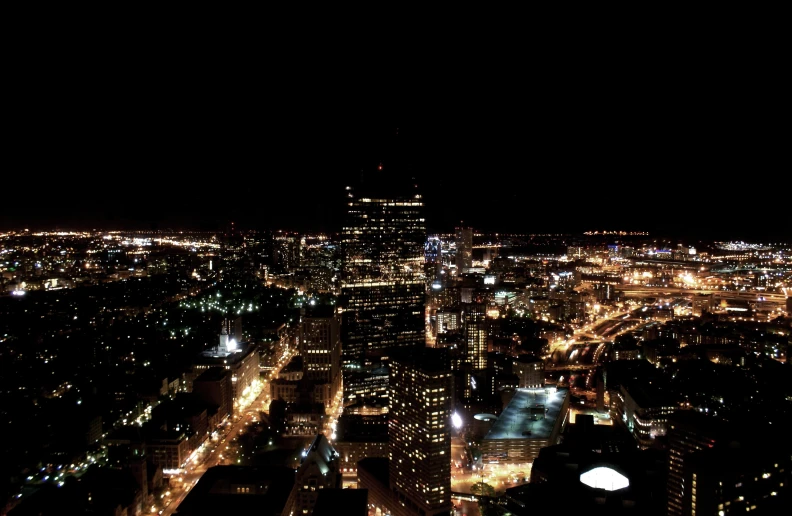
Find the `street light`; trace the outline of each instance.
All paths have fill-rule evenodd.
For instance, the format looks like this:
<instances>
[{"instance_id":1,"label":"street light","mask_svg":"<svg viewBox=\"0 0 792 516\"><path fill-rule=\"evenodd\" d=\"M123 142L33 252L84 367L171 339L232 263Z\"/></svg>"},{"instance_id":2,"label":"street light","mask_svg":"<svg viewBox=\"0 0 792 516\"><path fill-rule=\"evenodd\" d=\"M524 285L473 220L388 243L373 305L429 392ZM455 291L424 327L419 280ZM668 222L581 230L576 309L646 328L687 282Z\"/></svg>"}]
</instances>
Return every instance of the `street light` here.
<instances>
[{"instance_id":1,"label":"street light","mask_svg":"<svg viewBox=\"0 0 792 516\"><path fill-rule=\"evenodd\" d=\"M462 419L460 415L456 412L454 412L451 417L451 421L454 428L458 430L462 427Z\"/></svg>"}]
</instances>

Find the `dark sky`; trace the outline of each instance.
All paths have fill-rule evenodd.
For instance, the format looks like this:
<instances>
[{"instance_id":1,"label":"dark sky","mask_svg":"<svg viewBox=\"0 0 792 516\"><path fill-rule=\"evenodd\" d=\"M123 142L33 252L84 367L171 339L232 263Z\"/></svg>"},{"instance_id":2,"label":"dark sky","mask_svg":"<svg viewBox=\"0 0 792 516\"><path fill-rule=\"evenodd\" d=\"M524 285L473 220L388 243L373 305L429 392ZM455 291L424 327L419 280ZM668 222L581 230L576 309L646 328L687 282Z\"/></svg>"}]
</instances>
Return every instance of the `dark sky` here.
<instances>
[{"instance_id":1,"label":"dark sky","mask_svg":"<svg viewBox=\"0 0 792 516\"><path fill-rule=\"evenodd\" d=\"M394 68L337 63L325 52L300 62L273 55L255 62L227 54L141 50L131 45L110 50L87 44L38 51L35 59L20 58L8 66L0 227L192 228L217 229L234 220L238 227L329 231L340 227L345 185L383 158L383 143L398 128L404 158L424 192L429 230L445 232L461 221L476 228L529 233L627 229L686 236L755 240L790 237L788 154L789 94L783 66L752 46L623 46L600 52L581 48L544 55L441 56Z\"/></svg>"}]
</instances>

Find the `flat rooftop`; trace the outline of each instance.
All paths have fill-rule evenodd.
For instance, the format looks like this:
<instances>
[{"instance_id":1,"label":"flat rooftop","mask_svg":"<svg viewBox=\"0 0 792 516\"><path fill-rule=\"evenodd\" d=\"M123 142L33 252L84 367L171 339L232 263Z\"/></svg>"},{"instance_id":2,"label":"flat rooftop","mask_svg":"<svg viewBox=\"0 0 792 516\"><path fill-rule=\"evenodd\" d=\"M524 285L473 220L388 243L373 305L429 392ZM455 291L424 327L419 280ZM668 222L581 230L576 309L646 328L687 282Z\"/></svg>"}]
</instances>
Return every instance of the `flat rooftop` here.
<instances>
[{"instance_id":1,"label":"flat rooftop","mask_svg":"<svg viewBox=\"0 0 792 516\"><path fill-rule=\"evenodd\" d=\"M561 411L564 400L569 394L567 390L557 391L555 387L533 389L523 388L517 389L514 396L490 429L484 439L488 440L503 439L545 439L549 438ZM534 419L534 414L538 415L543 411L545 416Z\"/></svg>"}]
</instances>

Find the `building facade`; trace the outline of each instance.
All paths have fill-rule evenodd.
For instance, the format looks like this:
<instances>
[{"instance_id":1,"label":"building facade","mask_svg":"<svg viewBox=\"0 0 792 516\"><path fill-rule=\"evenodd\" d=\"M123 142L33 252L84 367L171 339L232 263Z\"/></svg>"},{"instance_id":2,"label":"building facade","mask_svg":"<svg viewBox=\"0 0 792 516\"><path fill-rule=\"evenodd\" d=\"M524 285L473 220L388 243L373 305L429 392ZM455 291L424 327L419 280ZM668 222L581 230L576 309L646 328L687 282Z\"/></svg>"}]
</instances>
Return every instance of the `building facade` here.
<instances>
[{"instance_id":1,"label":"building facade","mask_svg":"<svg viewBox=\"0 0 792 516\"><path fill-rule=\"evenodd\" d=\"M446 515L452 510L450 457L451 449L451 417L453 405L453 379L447 350L440 348L426 348L410 353L403 352L391 357L391 385L399 387L392 389L389 401L389 479L394 502L391 511L395 514L414 514L423 516Z\"/></svg>"},{"instance_id":2,"label":"building facade","mask_svg":"<svg viewBox=\"0 0 792 516\"><path fill-rule=\"evenodd\" d=\"M544 361L540 358L530 355L521 355L513 360L512 369L513 374L519 378L518 388L543 388L545 383L545 378Z\"/></svg>"},{"instance_id":3,"label":"building facade","mask_svg":"<svg viewBox=\"0 0 792 516\"><path fill-rule=\"evenodd\" d=\"M486 305L483 303L467 303L462 305L462 312L464 340L464 361L474 370L482 370L487 368L487 354L488 350L487 341L487 332Z\"/></svg>"},{"instance_id":4,"label":"building facade","mask_svg":"<svg viewBox=\"0 0 792 516\"><path fill-rule=\"evenodd\" d=\"M425 346L425 307L424 246L426 235L422 196L411 186L380 185L364 183L357 187L347 187L348 197L347 221L342 231L341 247L342 252L341 304L343 312L342 333L343 349L342 360L344 368L354 368L360 365L366 356L383 354L390 348Z\"/></svg>"},{"instance_id":5,"label":"building facade","mask_svg":"<svg viewBox=\"0 0 792 516\"><path fill-rule=\"evenodd\" d=\"M318 497L321 491L327 489L340 489L342 485L342 476L339 470L339 455L323 434L317 434L308 448L304 451L301 463L296 473L294 486L282 512L282 516L311 516Z\"/></svg>"},{"instance_id":6,"label":"building facade","mask_svg":"<svg viewBox=\"0 0 792 516\"><path fill-rule=\"evenodd\" d=\"M319 398L315 400L330 406L339 392L341 385L340 359L341 355L340 324L340 315L336 313L333 307L327 306L313 309L309 307L301 311L298 346L303 360L303 378L314 384L314 390Z\"/></svg>"},{"instance_id":7,"label":"building facade","mask_svg":"<svg viewBox=\"0 0 792 516\"><path fill-rule=\"evenodd\" d=\"M467 272L473 265L472 257L473 241L473 232L472 228L458 227L455 230L456 256L455 260L458 273L461 274Z\"/></svg>"},{"instance_id":8,"label":"building facade","mask_svg":"<svg viewBox=\"0 0 792 516\"><path fill-rule=\"evenodd\" d=\"M235 406L247 389L252 387L255 381L259 380L260 372L260 357L257 343L238 343L235 339L231 338L224 322L218 345L212 347L200 353L196 358L192 366L189 383L190 390L192 390L194 379L211 367L221 367L229 371L231 375L232 394L233 402Z\"/></svg>"},{"instance_id":9,"label":"building facade","mask_svg":"<svg viewBox=\"0 0 792 516\"><path fill-rule=\"evenodd\" d=\"M233 390L230 370L218 366L207 369L193 381L193 392L208 404L217 407L217 411L221 420L225 418L233 415Z\"/></svg>"}]
</instances>

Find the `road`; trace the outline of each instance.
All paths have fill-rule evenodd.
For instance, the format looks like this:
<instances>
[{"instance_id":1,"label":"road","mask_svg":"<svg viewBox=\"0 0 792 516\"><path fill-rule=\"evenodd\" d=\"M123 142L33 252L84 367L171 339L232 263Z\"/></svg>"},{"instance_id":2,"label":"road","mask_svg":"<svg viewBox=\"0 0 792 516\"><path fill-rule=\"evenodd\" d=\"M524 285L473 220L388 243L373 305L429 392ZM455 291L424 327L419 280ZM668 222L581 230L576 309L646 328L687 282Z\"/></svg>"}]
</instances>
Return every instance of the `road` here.
<instances>
[{"instance_id":1,"label":"road","mask_svg":"<svg viewBox=\"0 0 792 516\"><path fill-rule=\"evenodd\" d=\"M659 296L677 294L687 295L702 294L711 294L719 298L728 299L735 299L751 301L760 301L772 303L785 303L786 295L782 293L771 293L760 291L733 291L714 289L699 289L676 287L649 287L642 285L636 285L624 284L617 287L621 291L632 293L639 293L649 295Z\"/></svg>"},{"instance_id":2,"label":"road","mask_svg":"<svg viewBox=\"0 0 792 516\"><path fill-rule=\"evenodd\" d=\"M207 469L219 465L228 464L231 456L229 452L233 442L244 431L251 420L250 415L257 417L262 408L266 396L263 388L252 403L242 410L240 416L234 416L232 420L227 420L222 427L223 431L205 442L201 449L197 451L185 468L183 473L171 477L171 498L160 514L166 516L171 516L189 492L200 479Z\"/></svg>"},{"instance_id":3,"label":"road","mask_svg":"<svg viewBox=\"0 0 792 516\"><path fill-rule=\"evenodd\" d=\"M171 516L192 488L209 468L219 465L229 464L236 454L235 441L246 429L249 424L259 418L261 412L266 412L269 405L269 382L279 374L281 368L286 365L293 355L293 351L282 359L274 370L269 373L263 382L259 382L253 396L248 397L245 404L237 409L238 414L223 424L220 431L215 433L190 459L182 474L171 476L170 495L163 500L165 507L158 513L164 516Z\"/></svg>"}]
</instances>

